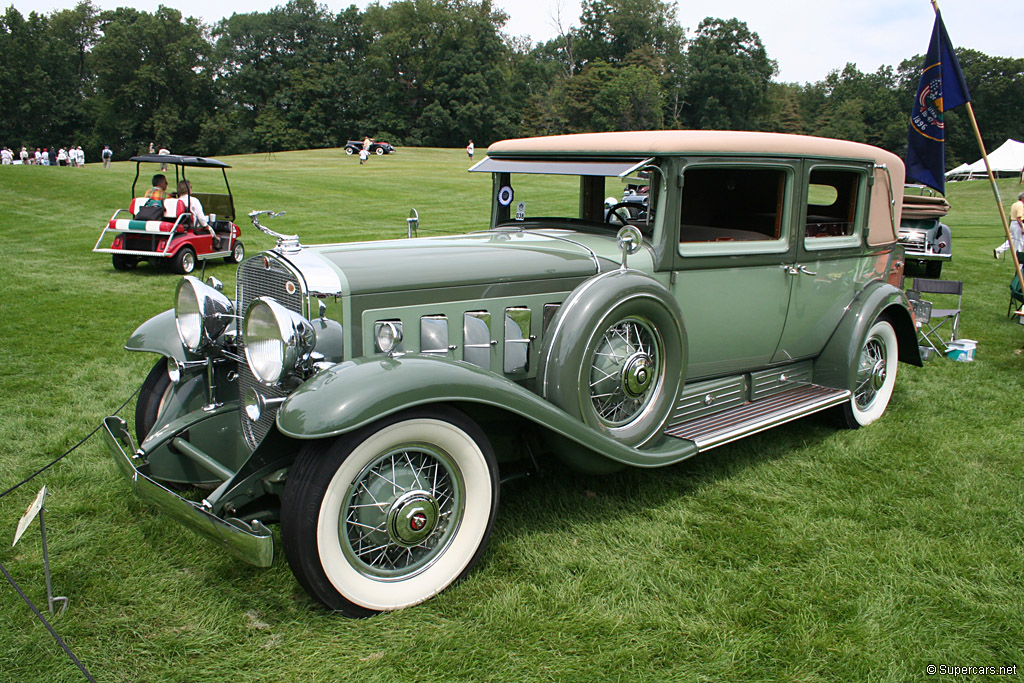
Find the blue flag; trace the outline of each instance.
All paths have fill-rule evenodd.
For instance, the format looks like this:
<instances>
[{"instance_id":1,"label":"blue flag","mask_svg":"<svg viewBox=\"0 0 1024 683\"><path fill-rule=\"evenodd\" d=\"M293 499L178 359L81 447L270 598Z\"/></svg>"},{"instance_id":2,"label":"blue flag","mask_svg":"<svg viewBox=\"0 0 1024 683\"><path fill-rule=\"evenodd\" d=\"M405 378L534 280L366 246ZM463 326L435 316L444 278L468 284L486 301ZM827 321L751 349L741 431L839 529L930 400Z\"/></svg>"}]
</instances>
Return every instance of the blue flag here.
<instances>
[{"instance_id":1,"label":"blue flag","mask_svg":"<svg viewBox=\"0 0 1024 683\"><path fill-rule=\"evenodd\" d=\"M945 163L944 147L945 137L943 114L970 101L970 97L961 69L939 13L937 13L916 96L910 115L906 161L907 177L944 193Z\"/></svg>"}]
</instances>

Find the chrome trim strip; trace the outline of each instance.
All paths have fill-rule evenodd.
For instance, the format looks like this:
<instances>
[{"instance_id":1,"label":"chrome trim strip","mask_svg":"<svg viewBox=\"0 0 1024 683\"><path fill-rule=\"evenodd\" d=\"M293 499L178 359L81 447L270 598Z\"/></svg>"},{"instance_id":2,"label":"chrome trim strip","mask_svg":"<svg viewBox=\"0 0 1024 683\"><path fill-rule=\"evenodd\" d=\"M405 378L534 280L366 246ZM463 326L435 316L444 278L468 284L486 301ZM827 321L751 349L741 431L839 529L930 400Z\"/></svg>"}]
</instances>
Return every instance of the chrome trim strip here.
<instances>
[{"instance_id":1,"label":"chrome trim strip","mask_svg":"<svg viewBox=\"0 0 1024 683\"><path fill-rule=\"evenodd\" d=\"M138 456L129 456L126 448L131 449L131 438L125 421L116 415L103 419L104 437L118 466L136 495L184 525L220 545L233 556L258 567L270 567L273 559L274 545L272 532L258 521L249 523L237 518L219 518L211 510L201 504L183 498L142 473L135 464L141 460Z\"/></svg>"},{"instance_id":2,"label":"chrome trim strip","mask_svg":"<svg viewBox=\"0 0 1024 683\"><path fill-rule=\"evenodd\" d=\"M652 164L656 158L650 157L638 163L634 166L620 173L617 177L621 178L625 178L635 172L640 170L646 166Z\"/></svg>"}]
</instances>

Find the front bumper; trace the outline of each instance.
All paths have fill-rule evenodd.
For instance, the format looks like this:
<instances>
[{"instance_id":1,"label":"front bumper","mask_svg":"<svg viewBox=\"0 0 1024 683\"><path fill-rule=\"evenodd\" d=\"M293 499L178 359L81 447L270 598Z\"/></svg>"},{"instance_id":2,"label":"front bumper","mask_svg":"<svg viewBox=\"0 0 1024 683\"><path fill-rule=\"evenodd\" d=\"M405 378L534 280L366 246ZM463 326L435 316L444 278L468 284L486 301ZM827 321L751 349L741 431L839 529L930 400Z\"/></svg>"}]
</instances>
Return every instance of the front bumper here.
<instances>
[{"instance_id":1,"label":"front bumper","mask_svg":"<svg viewBox=\"0 0 1024 683\"><path fill-rule=\"evenodd\" d=\"M274 551L273 533L258 521L249 523L237 518L220 518L203 504L185 499L148 476L139 469L147 464L135 451L126 423L121 417L111 416L103 420L105 439L120 469L128 480L133 491L141 498L196 532L220 545L232 555L250 564L260 567L269 567L272 563Z\"/></svg>"},{"instance_id":2,"label":"front bumper","mask_svg":"<svg viewBox=\"0 0 1024 683\"><path fill-rule=\"evenodd\" d=\"M930 260L934 260L947 261L951 260L951 254L947 254L938 252L920 251L922 252L905 250L905 258L909 260L923 261Z\"/></svg>"}]
</instances>

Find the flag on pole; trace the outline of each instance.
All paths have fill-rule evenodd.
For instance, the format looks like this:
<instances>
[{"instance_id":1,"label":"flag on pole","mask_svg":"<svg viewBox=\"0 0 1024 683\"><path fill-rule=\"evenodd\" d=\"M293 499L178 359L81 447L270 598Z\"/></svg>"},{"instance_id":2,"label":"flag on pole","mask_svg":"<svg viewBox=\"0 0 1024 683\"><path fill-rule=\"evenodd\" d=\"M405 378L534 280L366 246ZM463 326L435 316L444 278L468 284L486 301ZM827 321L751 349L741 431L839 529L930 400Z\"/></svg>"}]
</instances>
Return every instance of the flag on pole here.
<instances>
[{"instance_id":1,"label":"flag on pole","mask_svg":"<svg viewBox=\"0 0 1024 683\"><path fill-rule=\"evenodd\" d=\"M937 13L915 100L911 111L908 131L907 166L907 177L933 188L944 194L945 162L944 148L945 136L943 114L970 101L970 97L961 69L939 13Z\"/></svg>"}]
</instances>

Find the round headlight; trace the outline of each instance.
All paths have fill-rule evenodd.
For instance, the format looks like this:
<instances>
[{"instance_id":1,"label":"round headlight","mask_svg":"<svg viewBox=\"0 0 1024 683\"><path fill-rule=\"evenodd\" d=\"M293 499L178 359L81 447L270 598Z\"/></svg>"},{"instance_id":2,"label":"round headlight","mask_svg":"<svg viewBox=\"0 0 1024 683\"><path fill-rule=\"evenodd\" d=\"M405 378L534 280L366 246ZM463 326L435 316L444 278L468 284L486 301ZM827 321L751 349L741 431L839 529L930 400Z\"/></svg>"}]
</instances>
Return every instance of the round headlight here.
<instances>
[{"instance_id":1,"label":"round headlight","mask_svg":"<svg viewBox=\"0 0 1024 683\"><path fill-rule=\"evenodd\" d=\"M215 342L229 325L233 316L233 306L230 300L221 292L191 276L185 276L179 284L176 291L175 310L176 325L182 342L189 351L196 351L208 344Z\"/></svg>"},{"instance_id":2,"label":"round headlight","mask_svg":"<svg viewBox=\"0 0 1024 683\"><path fill-rule=\"evenodd\" d=\"M266 384L276 384L295 368L298 363L307 357L315 343L315 333L311 324L300 315L289 310L272 299L260 297L250 304L246 313L243 326L246 359L250 369L258 380Z\"/></svg>"}]
</instances>

